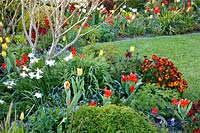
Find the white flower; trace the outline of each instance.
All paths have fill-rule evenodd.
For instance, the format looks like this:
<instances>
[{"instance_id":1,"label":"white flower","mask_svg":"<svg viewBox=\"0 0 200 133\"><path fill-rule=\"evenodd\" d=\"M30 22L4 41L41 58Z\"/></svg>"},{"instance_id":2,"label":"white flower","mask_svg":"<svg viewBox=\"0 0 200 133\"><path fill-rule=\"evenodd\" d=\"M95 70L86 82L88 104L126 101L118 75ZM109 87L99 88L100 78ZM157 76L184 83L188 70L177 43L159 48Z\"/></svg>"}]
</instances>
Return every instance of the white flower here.
<instances>
[{"instance_id":1,"label":"white flower","mask_svg":"<svg viewBox=\"0 0 200 133\"><path fill-rule=\"evenodd\" d=\"M30 58L34 58L34 54L33 53L29 53L28 56Z\"/></svg>"},{"instance_id":2,"label":"white flower","mask_svg":"<svg viewBox=\"0 0 200 133\"><path fill-rule=\"evenodd\" d=\"M55 64L55 60L47 60L46 63L46 65L50 66L54 66Z\"/></svg>"},{"instance_id":3,"label":"white flower","mask_svg":"<svg viewBox=\"0 0 200 133\"><path fill-rule=\"evenodd\" d=\"M43 74L43 71L41 69L37 68L36 73Z\"/></svg>"},{"instance_id":4,"label":"white flower","mask_svg":"<svg viewBox=\"0 0 200 133\"><path fill-rule=\"evenodd\" d=\"M123 8L124 10L126 7L126 5L124 5Z\"/></svg>"},{"instance_id":5,"label":"white flower","mask_svg":"<svg viewBox=\"0 0 200 133\"><path fill-rule=\"evenodd\" d=\"M38 73L36 73L35 78L37 79L41 79L43 76Z\"/></svg>"},{"instance_id":6,"label":"white flower","mask_svg":"<svg viewBox=\"0 0 200 133\"><path fill-rule=\"evenodd\" d=\"M137 12L137 8L135 8L131 10L133 11L131 12L135 12L133 13Z\"/></svg>"},{"instance_id":7,"label":"white flower","mask_svg":"<svg viewBox=\"0 0 200 133\"><path fill-rule=\"evenodd\" d=\"M12 86L13 86L17 84L12 80L13 81L9 81L11 87Z\"/></svg>"},{"instance_id":8,"label":"white flower","mask_svg":"<svg viewBox=\"0 0 200 133\"><path fill-rule=\"evenodd\" d=\"M35 72L31 72L27 74L29 75L31 79L35 78L37 76L33 73Z\"/></svg>"},{"instance_id":9,"label":"white flower","mask_svg":"<svg viewBox=\"0 0 200 133\"><path fill-rule=\"evenodd\" d=\"M73 6L78 9L80 8L80 6L76 4L76 5Z\"/></svg>"},{"instance_id":10,"label":"white flower","mask_svg":"<svg viewBox=\"0 0 200 133\"><path fill-rule=\"evenodd\" d=\"M28 76L24 70L20 75L21 77L26 78L24 77Z\"/></svg>"},{"instance_id":11,"label":"white flower","mask_svg":"<svg viewBox=\"0 0 200 133\"><path fill-rule=\"evenodd\" d=\"M41 98L43 95L42 94L37 92L36 94L35 92L34 96L37 98Z\"/></svg>"},{"instance_id":12,"label":"white flower","mask_svg":"<svg viewBox=\"0 0 200 133\"><path fill-rule=\"evenodd\" d=\"M6 101L0 100L0 104L4 104L5 102Z\"/></svg>"},{"instance_id":13,"label":"white flower","mask_svg":"<svg viewBox=\"0 0 200 133\"><path fill-rule=\"evenodd\" d=\"M9 89L13 87L13 86L17 84L12 80L8 81L2 83L8 87L6 88L10 88Z\"/></svg>"},{"instance_id":14,"label":"white flower","mask_svg":"<svg viewBox=\"0 0 200 133\"><path fill-rule=\"evenodd\" d=\"M63 59L67 62L73 58L73 57L72 53L69 53L71 54Z\"/></svg>"},{"instance_id":15,"label":"white flower","mask_svg":"<svg viewBox=\"0 0 200 133\"><path fill-rule=\"evenodd\" d=\"M39 61L39 58L34 57L30 59L30 62L31 64L36 63Z\"/></svg>"},{"instance_id":16,"label":"white flower","mask_svg":"<svg viewBox=\"0 0 200 133\"><path fill-rule=\"evenodd\" d=\"M83 13L86 13L87 10L84 8L82 10Z\"/></svg>"},{"instance_id":17,"label":"white flower","mask_svg":"<svg viewBox=\"0 0 200 133\"><path fill-rule=\"evenodd\" d=\"M100 9L103 9L104 7L103 3L100 7Z\"/></svg>"},{"instance_id":18,"label":"white flower","mask_svg":"<svg viewBox=\"0 0 200 133\"><path fill-rule=\"evenodd\" d=\"M181 1L179 0L176 1L177 3Z\"/></svg>"},{"instance_id":19,"label":"white flower","mask_svg":"<svg viewBox=\"0 0 200 133\"><path fill-rule=\"evenodd\" d=\"M31 70L28 68L26 67L28 66L23 66L22 70L27 72Z\"/></svg>"}]
</instances>

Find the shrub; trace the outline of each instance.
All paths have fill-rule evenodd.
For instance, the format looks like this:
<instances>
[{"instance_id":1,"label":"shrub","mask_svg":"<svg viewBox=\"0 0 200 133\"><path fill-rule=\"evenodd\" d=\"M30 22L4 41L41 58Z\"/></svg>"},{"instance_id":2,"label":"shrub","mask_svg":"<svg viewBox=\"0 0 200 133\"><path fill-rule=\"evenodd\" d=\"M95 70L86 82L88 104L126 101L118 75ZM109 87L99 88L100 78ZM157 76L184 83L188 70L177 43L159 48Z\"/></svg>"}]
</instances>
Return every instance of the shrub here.
<instances>
[{"instance_id":1,"label":"shrub","mask_svg":"<svg viewBox=\"0 0 200 133\"><path fill-rule=\"evenodd\" d=\"M58 108L46 108L42 107L38 109L35 113L28 117L28 120L26 124L28 126L30 130L29 132L47 132L45 133L56 132L57 130L57 128L60 123L61 122L65 112L64 113L64 109Z\"/></svg>"},{"instance_id":2,"label":"shrub","mask_svg":"<svg viewBox=\"0 0 200 133\"><path fill-rule=\"evenodd\" d=\"M81 132L79 133L86 132L96 133L105 132L142 132L140 133L149 132L156 132L156 129L151 124L146 121L144 115L140 113L136 112L132 109L128 107L123 107L112 105L106 105L108 106L98 107L92 107L86 106L82 107L76 111L71 116L69 119L69 123L68 127L71 132Z\"/></svg>"}]
</instances>

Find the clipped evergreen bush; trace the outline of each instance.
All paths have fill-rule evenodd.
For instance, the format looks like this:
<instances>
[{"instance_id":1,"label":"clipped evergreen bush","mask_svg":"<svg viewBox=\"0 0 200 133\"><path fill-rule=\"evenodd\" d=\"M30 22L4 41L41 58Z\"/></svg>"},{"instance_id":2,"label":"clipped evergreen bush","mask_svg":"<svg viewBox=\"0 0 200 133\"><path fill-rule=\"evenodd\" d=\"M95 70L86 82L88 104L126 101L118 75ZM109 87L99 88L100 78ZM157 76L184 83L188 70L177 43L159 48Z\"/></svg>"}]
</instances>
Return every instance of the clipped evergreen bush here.
<instances>
[{"instance_id":1,"label":"clipped evergreen bush","mask_svg":"<svg viewBox=\"0 0 200 133\"><path fill-rule=\"evenodd\" d=\"M141 113L136 112L136 111L129 107L112 105L105 105L107 106L97 107L83 106L79 109L73 114L71 116L68 120L69 120L68 129L73 133L81 133L85 132L90 133L141 133L145 133L150 132L155 133L156 131L155 127L146 121L144 115Z\"/></svg>"}]
</instances>

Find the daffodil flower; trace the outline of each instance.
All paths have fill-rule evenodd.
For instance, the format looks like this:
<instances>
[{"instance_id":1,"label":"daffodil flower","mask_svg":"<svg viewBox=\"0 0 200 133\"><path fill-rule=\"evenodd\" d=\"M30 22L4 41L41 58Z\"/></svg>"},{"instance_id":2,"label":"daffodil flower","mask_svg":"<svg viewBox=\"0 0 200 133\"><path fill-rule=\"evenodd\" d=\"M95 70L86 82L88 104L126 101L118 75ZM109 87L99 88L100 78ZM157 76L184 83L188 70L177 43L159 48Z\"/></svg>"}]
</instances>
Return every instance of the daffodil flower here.
<instances>
[{"instance_id":1,"label":"daffodil flower","mask_svg":"<svg viewBox=\"0 0 200 133\"><path fill-rule=\"evenodd\" d=\"M24 70L20 75L20 76L24 78L28 76Z\"/></svg>"},{"instance_id":2,"label":"daffodil flower","mask_svg":"<svg viewBox=\"0 0 200 133\"><path fill-rule=\"evenodd\" d=\"M38 93L36 93L33 95L37 98L42 98L43 94L36 92Z\"/></svg>"},{"instance_id":3,"label":"daffodil flower","mask_svg":"<svg viewBox=\"0 0 200 133\"><path fill-rule=\"evenodd\" d=\"M45 64L49 66L50 66L50 67L55 65L55 60L47 60Z\"/></svg>"}]
</instances>

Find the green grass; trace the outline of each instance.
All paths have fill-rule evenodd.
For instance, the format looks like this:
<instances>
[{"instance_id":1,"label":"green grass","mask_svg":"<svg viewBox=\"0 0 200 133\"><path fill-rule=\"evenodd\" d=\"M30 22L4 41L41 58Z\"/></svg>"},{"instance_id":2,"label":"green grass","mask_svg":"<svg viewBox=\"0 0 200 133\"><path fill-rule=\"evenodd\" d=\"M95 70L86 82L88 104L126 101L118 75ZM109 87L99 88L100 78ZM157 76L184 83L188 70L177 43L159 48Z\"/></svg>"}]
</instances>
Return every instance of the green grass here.
<instances>
[{"instance_id":1,"label":"green grass","mask_svg":"<svg viewBox=\"0 0 200 133\"><path fill-rule=\"evenodd\" d=\"M120 41L112 42L112 44L118 45L121 50L123 53L127 50L128 50L130 46L136 46L135 53L139 52L140 56L148 55L146 56L151 57L152 53L162 57L166 57L173 61L175 65L183 75L183 78L187 80L189 84L189 87L184 94L184 97L188 98L192 100L197 101L200 97L200 33L195 33L193 34L182 35L170 36L165 36L149 38L136 38L138 39ZM106 43L104 44L108 44L110 43Z\"/></svg>"}]
</instances>

